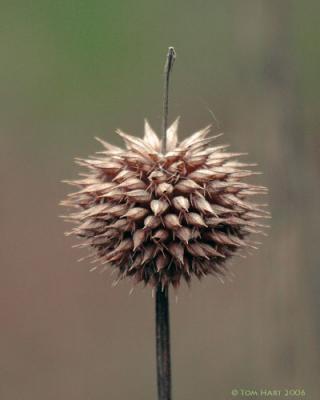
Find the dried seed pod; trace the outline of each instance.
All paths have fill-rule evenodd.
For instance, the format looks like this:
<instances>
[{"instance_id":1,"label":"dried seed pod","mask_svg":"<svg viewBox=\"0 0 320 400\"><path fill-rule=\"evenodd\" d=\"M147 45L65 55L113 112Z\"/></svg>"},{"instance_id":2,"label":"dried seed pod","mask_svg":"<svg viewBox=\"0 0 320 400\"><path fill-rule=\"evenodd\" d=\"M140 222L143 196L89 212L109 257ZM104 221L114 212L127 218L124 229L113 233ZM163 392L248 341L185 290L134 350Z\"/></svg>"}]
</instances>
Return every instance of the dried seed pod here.
<instances>
[{"instance_id":1,"label":"dried seed pod","mask_svg":"<svg viewBox=\"0 0 320 400\"><path fill-rule=\"evenodd\" d=\"M210 181L215 175L215 174L212 170L208 169L197 169L197 170L188 175L188 179L189 179L198 183L205 183L210 182Z\"/></svg>"},{"instance_id":2,"label":"dried seed pod","mask_svg":"<svg viewBox=\"0 0 320 400\"><path fill-rule=\"evenodd\" d=\"M166 227L167 228L174 231L175 230L181 227L181 225L178 216L174 214L168 214L164 216L164 223Z\"/></svg>"},{"instance_id":3,"label":"dried seed pod","mask_svg":"<svg viewBox=\"0 0 320 400\"><path fill-rule=\"evenodd\" d=\"M226 152L227 145L212 146L213 137L207 137L210 127L201 130L179 143L177 135L178 123L177 119L167 131L167 152L162 154L160 140L146 120L143 140L119 131L127 149L122 149L99 139L104 148L98 157L85 160L77 159L77 163L89 169L80 179L66 182L78 187L79 191L68 196L62 204L77 210L65 218L76 224L71 233L84 239L81 245L93 247L95 260L110 264L117 271L120 279L126 276L133 278L134 282L143 282L152 286L172 284L176 288L183 277L189 284L192 274L200 279L206 274L225 275L224 263L240 248L255 247L246 237L253 233L265 234L262 230L265 226L256 222L255 218L269 218L269 213L261 209L262 205L252 203L247 199L267 192L266 188L243 182L242 179L255 173L245 169L254 165L237 161L238 153Z\"/></svg>"},{"instance_id":4,"label":"dried seed pod","mask_svg":"<svg viewBox=\"0 0 320 400\"><path fill-rule=\"evenodd\" d=\"M203 215L211 215L215 214L210 204L205 198L201 197L197 197L193 198L193 203L196 209Z\"/></svg>"},{"instance_id":5,"label":"dried seed pod","mask_svg":"<svg viewBox=\"0 0 320 400\"><path fill-rule=\"evenodd\" d=\"M183 264L184 256L184 246L179 243L175 242L173 242L169 244L168 249L171 255L176 259L182 264Z\"/></svg>"},{"instance_id":6,"label":"dried seed pod","mask_svg":"<svg viewBox=\"0 0 320 400\"><path fill-rule=\"evenodd\" d=\"M101 198L106 199L110 201L120 201L123 199L124 195L124 194L123 190L119 189L115 189L108 192L107 192L100 196L98 197Z\"/></svg>"},{"instance_id":7,"label":"dried seed pod","mask_svg":"<svg viewBox=\"0 0 320 400\"><path fill-rule=\"evenodd\" d=\"M130 250L133 248L133 243L132 239L128 238L123 240L119 243L119 245L107 256L111 257L116 254L121 254Z\"/></svg>"},{"instance_id":8,"label":"dried seed pod","mask_svg":"<svg viewBox=\"0 0 320 400\"><path fill-rule=\"evenodd\" d=\"M124 169L125 170L121 170L113 179L113 181L118 182L122 182L129 179L130 178L135 178L135 172L130 170Z\"/></svg>"},{"instance_id":9,"label":"dried seed pod","mask_svg":"<svg viewBox=\"0 0 320 400\"><path fill-rule=\"evenodd\" d=\"M172 185L165 182L161 183L156 187L156 193L158 196L169 195L173 192L173 188L174 189Z\"/></svg>"},{"instance_id":10,"label":"dried seed pod","mask_svg":"<svg viewBox=\"0 0 320 400\"><path fill-rule=\"evenodd\" d=\"M158 216L162 214L166 211L169 206L169 205L165 200L161 199L157 200L152 200L150 206L155 216Z\"/></svg>"},{"instance_id":11,"label":"dried seed pod","mask_svg":"<svg viewBox=\"0 0 320 400\"><path fill-rule=\"evenodd\" d=\"M146 231L142 229L137 229L133 234L133 245L134 243L133 250L135 251L138 247L142 245L146 237Z\"/></svg>"},{"instance_id":12,"label":"dried seed pod","mask_svg":"<svg viewBox=\"0 0 320 400\"><path fill-rule=\"evenodd\" d=\"M191 229L187 227L182 226L182 227L177 230L176 232L176 236L184 243L188 243L191 238L193 237Z\"/></svg>"},{"instance_id":13,"label":"dried seed pod","mask_svg":"<svg viewBox=\"0 0 320 400\"><path fill-rule=\"evenodd\" d=\"M166 182L168 178L167 174L163 171L162 170L157 170L152 172L148 175L148 179L149 181L157 183Z\"/></svg>"},{"instance_id":14,"label":"dried seed pod","mask_svg":"<svg viewBox=\"0 0 320 400\"><path fill-rule=\"evenodd\" d=\"M127 192L126 195L131 201L141 203L146 203L150 202L151 198L151 193L145 190L132 190L134 191Z\"/></svg>"},{"instance_id":15,"label":"dried seed pod","mask_svg":"<svg viewBox=\"0 0 320 400\"><path fill-rule=\"evenodd\" d=\"M156 245L149 243L144 247L144 252L142 262L142 264L148 263L147 262L152 260L156 251Z\"/></svg>"},{"instance_id":16,"label":"dried seed pod","mask_svg":"<svg viewBox=\"0 0 320 400\"><path fill-rule=\"evenodd\" d=\"M204 250L201 245L197 242L193 243L191 243L186 246L187 249L189 253L195 257L206 258L204 259L209 259L209 258Z\"/></svg>"},{"instance_id":17,"label":"dried seed pod","mask_svg":"<svg viewBox=\"0 0 320 400\"><path fill-rule=\"evenodd\" d=\"M169 171L172 175L176 175L185 176L187 173L186 163L184 161L180 160L178 161L177 161L168 166L167 171Z\"/></svg>"},{"instance_id":18,"label":"dried seed pod","mask_svg":"<svg viewBox=\"0 0 320 400\"><path fill-rule=\"evenodd\" d=\"M190 204L189 200L185 197L181 196L178 196L173 198L172 202L174 206L177 210L182 211L188 212L189 210Z\"/></svg>"},{"instance_id":19,"label":"dried seed pod","mask_svg":"<svg viewBox=\"0 0 320 400\"><path fill-rule=\"evenodd\" d=\"M127 217L129 219L134 221L139 220L146 216L148 214L148 210L144 208L139 207L136 207L129 209L126 214L123 215L123 217Z\"/></svg>"},{"instance_id":20,"label":"dried seed pod","mask_svg":"<svg viewBox=\"0 0 320 400\"><path fill-rule=\"evenodd\" d=\"M139 179L135 177L129 177L131 178L124 180L120 185L119 183L118 188L123 188L127 190L134 190L141 189L145 189L147 185L142 181Z\"/></svg>"},{"instance_id":21,"label":"dried seed pod","mask_svg":"<svg viewBox=\"0 0 320 400\"><path fill-rule=\"evenodd\" d=\"M185 217L187 223L195 227L207 227L207 226L202 216L199 214L192 212L186 214Z\"/></svg>"},{"instance_id":22,"label":"dried seed pod","mask_svg":"<svg viewBox=\"0 0 320 400\"><path fill-rule=\"evenodd\" d=\"M109 228L113 228L118 230L121 232L127 232L132 227L132 223L133 223L131 220L124 218L116 220L113 224L112 224L107 227Z\"/></svg>"},{"instance_id":23,"label":"dried seed pod","mask_svg":"<svg viewBox=\"0 0 320 400\"><path fill-rule=\"evenodd\" d=\"M175 190L176 190L183 193L191 193L199 189L201 189L201 186L199 185L194 181L190 179L182 179L184 180L180 180L175 186Z\"/></svg>"},{"instance_id":24,"label":"dried seed pod","mask_svg":"<svg viewBox=\"0 0 320 400\"><path fill-rule=\"evenodd\" d=\"M199 243L199 244L205 253L208 257L220 257L225 258L225 256L217 251L218 250L215 250L213 246L205 243Z\"/></svg>"},{"instance_id":25,"label":"dried seed pod","mask_svg":"<svg viewBox=\"0 0 320 400\"><path fill-rule=\"evenodd\" d=\"M164 229L159 229L153 234L151 238L155 241L161 243L159 242L163 242L168 239L170 235L168 231Z\"/></svg>"},{"instance_id":26,"label":"dried seed pod","mask_svg":"<svg viewBox=\"0 0 320 400\"><path fill-rule=\"evenodd\" d=\"M168 264L170 260L169 256L168 255L164 253L161 253L157 256L156 261L156 265L157 271L160 271L166 268L167 268Z\"/></svg>"},{"instance_id":27,"label":"dried seed pod","mask_svg":"<svg viewBox=\"0 0 320 400\"><path fill-rule=\"evenodd\" d=\"M144 221L144 229L151 229L149 230L156 228L161 224L161 220L160 218L153 215L151 215L147 217L146 218Z\"/></svg>"},{"instance_id":28,"label":"dried seed pod","mask_svg":"<svg viewBox=\"0 0 320 400\"><path fill-rule=\"evenodd\" d=\"M117 204L119 205L114 205L108 209L108 214L110 214L115 217L119 217L123 215L126 211L127 213L128 207L126 204Z\"/></svg>"}]
</instances>

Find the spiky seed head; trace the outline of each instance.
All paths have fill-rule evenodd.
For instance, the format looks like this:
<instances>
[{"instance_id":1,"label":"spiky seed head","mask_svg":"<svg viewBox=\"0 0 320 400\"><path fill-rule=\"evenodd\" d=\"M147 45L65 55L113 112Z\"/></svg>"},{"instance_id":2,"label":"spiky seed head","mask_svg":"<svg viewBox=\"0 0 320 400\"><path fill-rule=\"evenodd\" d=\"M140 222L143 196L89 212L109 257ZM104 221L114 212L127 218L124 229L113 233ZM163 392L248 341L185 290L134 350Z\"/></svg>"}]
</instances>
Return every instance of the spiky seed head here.
<instances>
[{"instance_id":1,"label":"spiky seed head","mask_svg":"<svg viewBox=\"0 0 320 400\"><path fill-rule=\"evenodd\" d=\"M177 287L182 277L189 283L192 275L199 278L208 274L225 274L225 261L238 251L247 247L256 247L247 238L250 233L262 233L263 225L254 221L258 218L266 218L270 215L260 205L251 203L247 198L252 195L266 194L267 188L242 182L242 178L255 174L246 168L253 166L232 159L243 154L226 152L227 145L212 146L213 137L207 137L210 128L206 127L179 143L177 134L178 119L167 129L167 153L161 154L161 141L146 120L143 140L118 131L125 143L126 149L119 148L99 139L104 148L103 154L86 160L77 159L77 163L87 168L88 172L84 178L66 182L79 187L79 191L69 195L63 205L75 207L76 211L66 218L76 224L71 233L84 239L84 245L94 248L94 258L118 271L119 278L133 277L136 283L141 281L152 286L159 284L165 286L170 284Z\"/></svg>"}]
</instances>

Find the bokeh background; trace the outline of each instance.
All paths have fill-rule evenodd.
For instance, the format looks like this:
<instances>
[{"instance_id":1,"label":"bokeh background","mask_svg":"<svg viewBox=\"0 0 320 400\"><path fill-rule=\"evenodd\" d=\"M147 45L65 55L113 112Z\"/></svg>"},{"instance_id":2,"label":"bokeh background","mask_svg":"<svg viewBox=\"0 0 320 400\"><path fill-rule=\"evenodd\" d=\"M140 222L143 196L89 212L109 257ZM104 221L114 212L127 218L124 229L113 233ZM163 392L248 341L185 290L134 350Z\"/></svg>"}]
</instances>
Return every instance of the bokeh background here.
<instances>
[{"instance_id":1,"label":"bokeh background","mask_svg":"<svg viewBox=\"0 0 320 400\"><path fill-rule=\"evenodd\" d=\"M0 360L0 398L4 400L152 399L156 397L154 341L154 304L150 290L139 287L129 297L130 281L113 288L110 274L89 273L89 265L75 261L86 253L70 247L76 242L62 233L70 228L57 216L66 212L57 205L70 189L59 181L76 177L78 171L73 162L73 157L89 155L101 148L93 138L98 135L116 144L120 143L113 131L117 128L142 136L143 117L148 117L155 129L160 130L164 60L168 45L175 46L178 55L173 74L169 119L181 114L181 137L210 123L225 133L222 142L231 144L236 151L249 151L249 161L258 161L264 174L256 181L270 188L269 202L273 217L269 234L259 251L246 259L235 259L231 268L236 278L223 284L211 277L178 291L178 303L171 293L172 361L175 399L230 400L232 388L283 390L287 388L305 389L308 399L319 399L319 338L320 333L319 262L319 134L320 6L318 0L164 1L35 0L31 1L2 1L0 17L0 175L1 179Z\"/></svg>"}]
</instances>

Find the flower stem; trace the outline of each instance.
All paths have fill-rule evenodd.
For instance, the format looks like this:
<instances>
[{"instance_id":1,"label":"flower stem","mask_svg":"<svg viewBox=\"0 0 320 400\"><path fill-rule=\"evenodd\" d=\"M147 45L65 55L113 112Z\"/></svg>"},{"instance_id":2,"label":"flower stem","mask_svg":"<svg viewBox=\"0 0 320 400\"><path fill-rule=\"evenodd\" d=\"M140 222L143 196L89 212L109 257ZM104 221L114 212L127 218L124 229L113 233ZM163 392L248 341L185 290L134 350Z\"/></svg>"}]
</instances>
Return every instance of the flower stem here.
<instances>
[{"instance_id":1,"label":"flower stem","mask_svg":"<svg viewBox=\"0 0 320 400\"><path fill-rule=\"evenodd\" d=\"M169 92L169 88L170 74L172 70L176 55L175 49L173 47L169 47L165 66L164 71L164 89L163 110L163 114L162 137L162 152L164 153L166 152L167 144L167 137L168 117L168 109L169 101L168 103Z\"/></svg>"},{"instance_id":2,"label":"flower stem","mask_svg":"<svg viewBox=\"0 0 320 400\"><path fill-rule=\"evenodd\" d=\"M159 284L156 289L156 337L157 371L158 393L158 400L171 400L171 376L170 353L170 340L169 317L169 306L168 287L164 288Z\"/></svg>"},{"instance_id":3,"label":"flower stem","mask_svg":"<svg viewBox=\"0 0 320 400\"><path fill-rule=\"evenodd\" d=\"M161 282L159 282L156 288L156 305L155 309L156 317L156 351L157 373L158 397L159 400L171 400L171 383L170 338L169 313L169 290L168 286L162 287ZM170 75L175 60L176 54L173 47L169 47L164 72L164 88L162 138L162 153L166 153L167 145L168 110L169 86Z\"/></svg>"}]
</instances>

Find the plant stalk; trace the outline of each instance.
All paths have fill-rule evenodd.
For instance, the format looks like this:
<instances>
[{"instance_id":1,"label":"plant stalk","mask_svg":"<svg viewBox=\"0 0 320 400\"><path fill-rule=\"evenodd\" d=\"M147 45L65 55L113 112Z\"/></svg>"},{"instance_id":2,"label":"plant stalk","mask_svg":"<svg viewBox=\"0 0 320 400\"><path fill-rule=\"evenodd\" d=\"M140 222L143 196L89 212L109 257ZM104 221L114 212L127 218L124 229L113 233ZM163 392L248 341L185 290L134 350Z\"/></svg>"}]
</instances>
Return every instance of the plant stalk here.
<instances>
[{"instance_id":1,"label":"plant stalk","mask_svg":"<svg viewBox=\"0 0 320 400\"><path fill-rule=\"evenodd\" d=\"M171 366L170 343L169 309L169 290L168 286L162 287L161 283L159 283L156 288L156 302L155 306L156 320L156 352L157 374L158 400L171 400ZM169 102L169 89L170 75L175 60L176 54L173 47L169 47L164 72L164 88L163 111L162 138L162 153L166 153L167 147L168 108Z\"/></svg>"},{"instance_id":2,"label":"plant stalk","mask_svg":"<svg viewBox=\"0 0 320 400\"><path fill-rule=\"evenodd\" d=\"M170 72L171 73L176 56L175 48L169 47L165 66L164 71L164 91L163 108L163 112L162 135L162 152L165 153L167 148L167 139L168 117L169 95Z\"/></svg>"},{"instance_id":3,"label":"plant stalk","mask_svg":"<svg viewBox=\"0 0 320 400\"><path fill-rule=\"evenodd\" d=\"M170 350L170 337L169 314L169 306L168 287L164 288L163 289L159 283L156 290L156 337L157 371L158 395L158 400L171 400L171 373Z\"/></svg>"}]
</instances>

